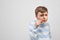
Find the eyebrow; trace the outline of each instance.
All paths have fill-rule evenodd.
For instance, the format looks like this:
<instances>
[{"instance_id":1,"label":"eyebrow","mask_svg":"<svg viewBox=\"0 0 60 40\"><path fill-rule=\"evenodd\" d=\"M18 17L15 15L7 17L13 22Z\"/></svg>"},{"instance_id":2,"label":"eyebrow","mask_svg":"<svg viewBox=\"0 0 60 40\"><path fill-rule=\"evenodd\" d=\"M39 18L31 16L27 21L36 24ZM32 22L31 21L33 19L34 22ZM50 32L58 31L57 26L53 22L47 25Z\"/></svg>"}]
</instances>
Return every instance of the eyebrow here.
<instances>
[{"instance_id":1,"label":"eyebrow","mask_svg":"<svg viewBox=\"0 0 60 40\"><path fill-rule=\"evenodd\" d=\"M47 14L41 14L40 16L49 15Z\"/></svg>"}]
</instances>

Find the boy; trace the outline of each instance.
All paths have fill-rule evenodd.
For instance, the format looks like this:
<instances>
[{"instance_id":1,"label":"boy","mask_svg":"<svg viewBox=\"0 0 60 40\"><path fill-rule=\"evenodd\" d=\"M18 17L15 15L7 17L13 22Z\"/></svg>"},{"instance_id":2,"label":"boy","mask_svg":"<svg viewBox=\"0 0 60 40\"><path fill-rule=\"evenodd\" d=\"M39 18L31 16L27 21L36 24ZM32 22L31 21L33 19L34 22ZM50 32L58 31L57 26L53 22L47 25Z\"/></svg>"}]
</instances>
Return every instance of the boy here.
<instances>
[{"instance_id":1,"label":"boy","mask_svg":"<svg viewBox=\"0 0 60 40\"><path fill-rule=\"evenodd\" d=\"M47 23L48 17L48 9L46 7L42 6L38 6L35 10L35 14L36 20L33 20L31 24L29 26L29 30L30 40L50 40L51 36L50 34L51 34L50 30L50 26L48 22Z\"/></svg>"}]
</instances>

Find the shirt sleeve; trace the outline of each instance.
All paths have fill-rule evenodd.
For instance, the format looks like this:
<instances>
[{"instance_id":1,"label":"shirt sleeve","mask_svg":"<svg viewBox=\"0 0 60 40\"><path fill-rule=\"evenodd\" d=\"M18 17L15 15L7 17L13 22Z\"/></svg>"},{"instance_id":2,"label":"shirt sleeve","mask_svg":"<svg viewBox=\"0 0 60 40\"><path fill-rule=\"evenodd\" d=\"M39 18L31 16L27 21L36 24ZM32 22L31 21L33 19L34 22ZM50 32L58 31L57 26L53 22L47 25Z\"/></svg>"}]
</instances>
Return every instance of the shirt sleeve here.
<instances>
[{"instance_id":1,"label":"shirt sleeve","mask_svg":"<svg viewBox=\"0 0 60 40\"><path fill-rule=\"evenodd\" d=\"M35 40L37 39L37 32L38 28L36 28L35 23L36 22L31 22L29 25L29 29L28 27L29 31L29 34L32 40L34 39Z\"/></svg>"},{"instance_id":2,"label":"shirt sleeve","mask_svg":"<svg viewBox=\"0 0 60 40\"><path fill-rule=\"evenodd\" d=\"M51 27L49 23L49 34L50 40L52 38Z\"/></svg>"}]
</instances>

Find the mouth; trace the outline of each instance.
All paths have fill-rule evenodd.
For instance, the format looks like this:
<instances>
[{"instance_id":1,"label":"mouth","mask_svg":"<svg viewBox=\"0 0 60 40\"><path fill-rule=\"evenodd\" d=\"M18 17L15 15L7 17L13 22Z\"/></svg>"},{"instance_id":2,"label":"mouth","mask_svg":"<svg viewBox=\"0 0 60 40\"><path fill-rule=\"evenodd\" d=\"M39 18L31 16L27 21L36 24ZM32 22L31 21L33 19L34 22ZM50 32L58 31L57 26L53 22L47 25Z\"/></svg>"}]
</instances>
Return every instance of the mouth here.
<instances>
[{"instance_id":1,"label":"mouth","mask_svg":"<svg viewBox=\"0 0 60 40\"><path fill-rule=\"evenodd\" d=\"M46 20L42 20L42 22L46 22Z\"/></svg>"}]
</instances>

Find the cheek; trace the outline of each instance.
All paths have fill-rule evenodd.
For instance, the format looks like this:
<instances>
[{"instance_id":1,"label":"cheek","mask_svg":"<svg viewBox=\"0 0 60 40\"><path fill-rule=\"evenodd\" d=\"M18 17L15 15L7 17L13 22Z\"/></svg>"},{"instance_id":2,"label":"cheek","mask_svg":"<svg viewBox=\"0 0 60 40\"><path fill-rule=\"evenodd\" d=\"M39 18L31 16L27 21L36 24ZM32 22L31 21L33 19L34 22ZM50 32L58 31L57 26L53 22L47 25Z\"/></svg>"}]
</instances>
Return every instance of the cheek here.
<instances>
[{"instance_id":1,"label":"cheek","mask_svg":"<svg viewBox=\"0 0 60 40\"><path fill-rule=\"evenodd\" d=\"M43 17L40 17L40 19L43 19Z\"/></svg>"},{"instance_id":2,"label":"cheek","mask_svg":"<svg viewBox=\"0 0 60 40\"><path fill-rule=\"evenodd\" d=\"M46 16L45 19L48 19L48 16Z\"/></svg>"},{"instance_id":3,"label":"cheek","mask_svg":"<svg viewBox=\"0 0 60 40\"><path fill-rule=\"evenodd\" d=\"M43 17L39 16L35 17L38 19L43 19Z\"/></svg>"}]
</instances>

